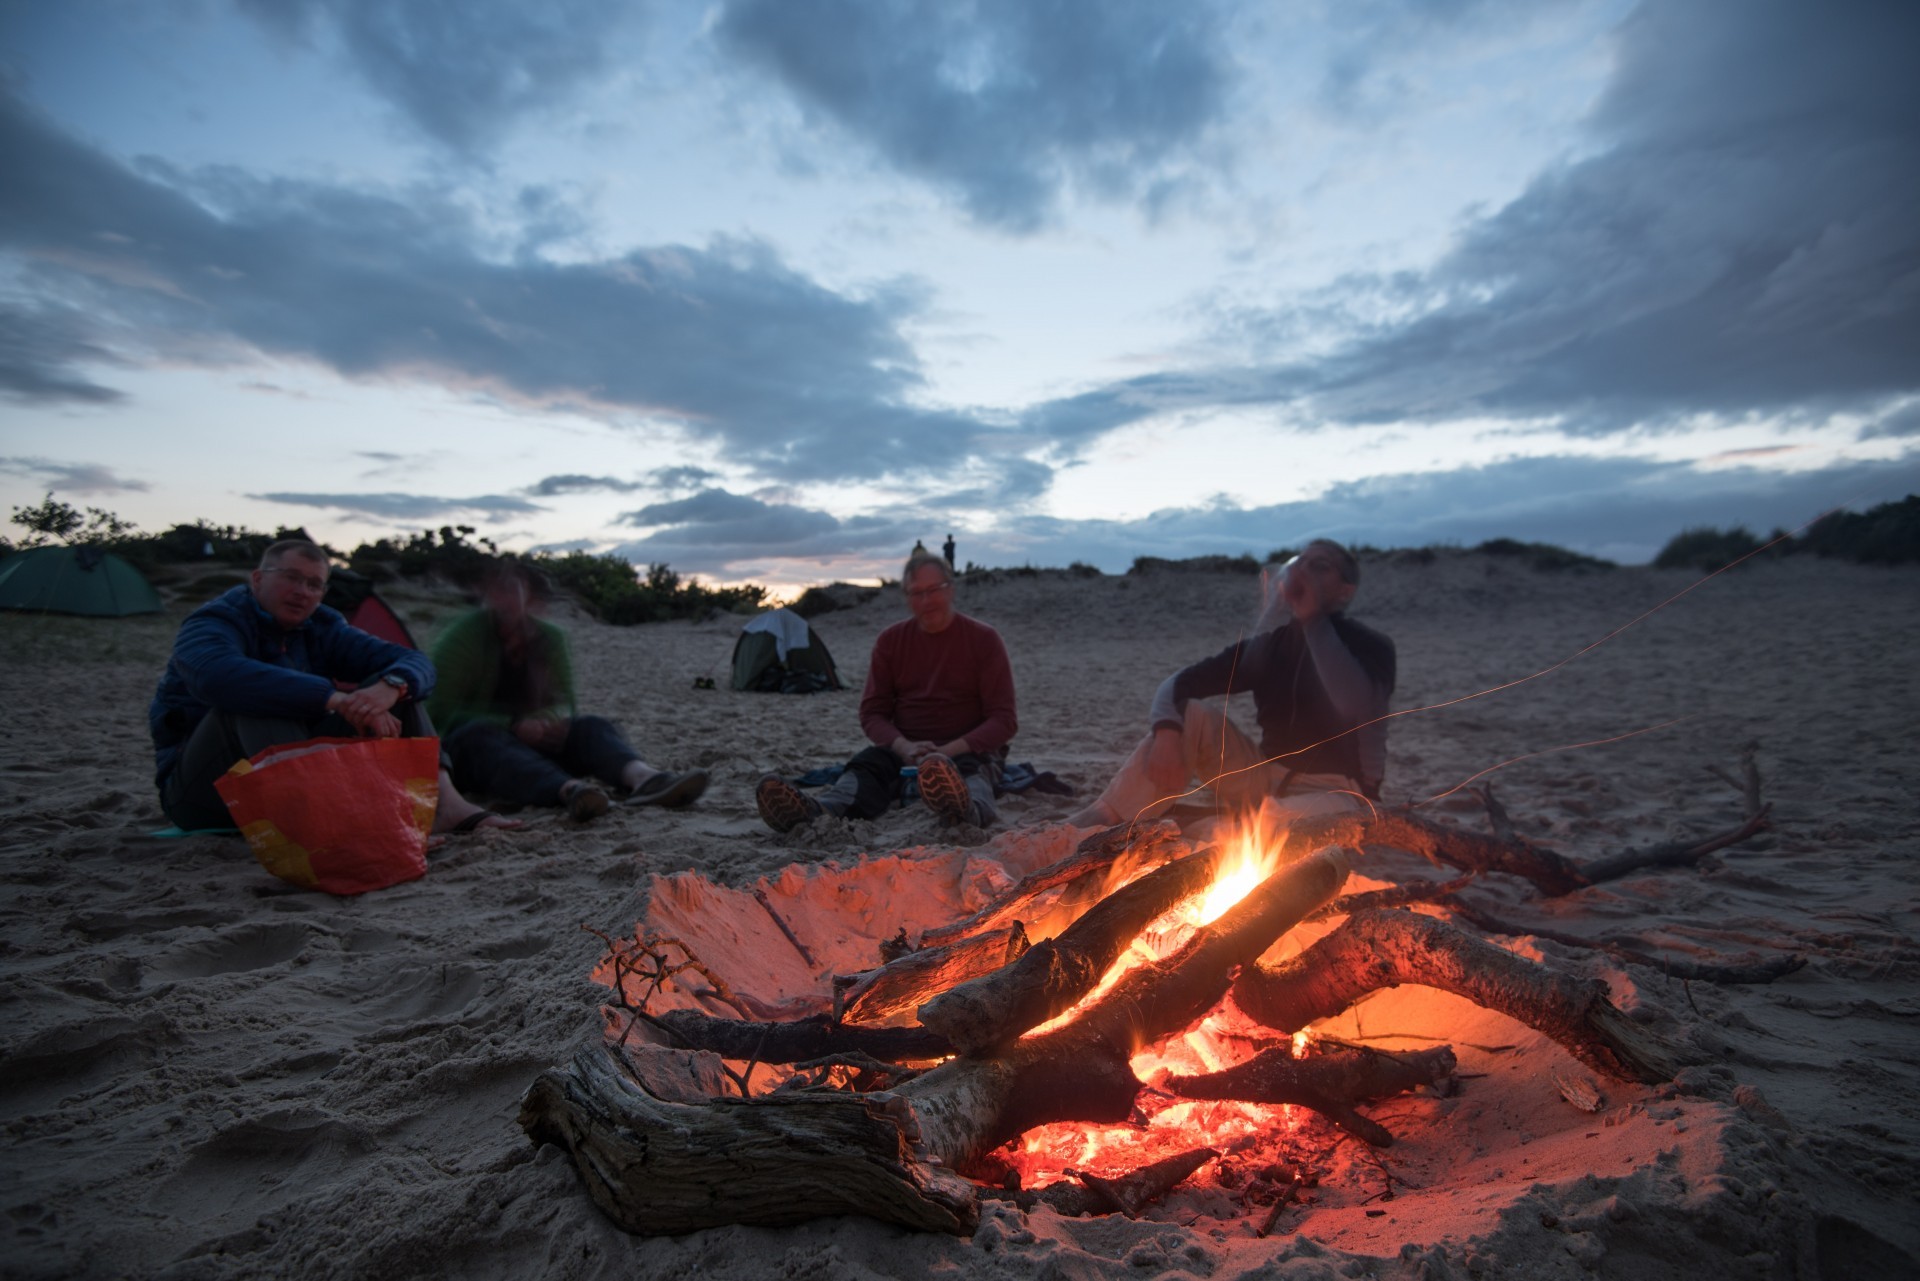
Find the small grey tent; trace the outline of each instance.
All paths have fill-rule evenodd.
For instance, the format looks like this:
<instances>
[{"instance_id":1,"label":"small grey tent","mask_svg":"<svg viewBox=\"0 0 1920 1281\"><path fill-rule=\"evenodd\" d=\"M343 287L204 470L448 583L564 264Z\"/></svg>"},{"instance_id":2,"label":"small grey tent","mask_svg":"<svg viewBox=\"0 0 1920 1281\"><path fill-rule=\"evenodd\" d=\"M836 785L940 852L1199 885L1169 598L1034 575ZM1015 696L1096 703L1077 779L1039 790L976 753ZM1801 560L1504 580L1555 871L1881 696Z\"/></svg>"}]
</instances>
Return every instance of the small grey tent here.
<instances>
[{"instance_id":1,"label":"small grey tent","mask_svg":"<svg viewBox=\"0 0 1920 1281\"><path fill-rule=\"evenodd\" d=\"M89 545L42 546L19 552L0 563L0 609L106 617L160 612L162 605L156 591L131 564L119 556Z\"/></svg>"},{"instance_id":2,"label":"small grey tent","mask_svg":"<svg viewBox=\"0 0 1920 1281\"><path fill-rule=\"evenodd\" d=\"M763 612L745 625L733 653L732 689L763 692L807 693L844 688L825 644L802 617L783 608Z\"/></svg>"}]
</instances>

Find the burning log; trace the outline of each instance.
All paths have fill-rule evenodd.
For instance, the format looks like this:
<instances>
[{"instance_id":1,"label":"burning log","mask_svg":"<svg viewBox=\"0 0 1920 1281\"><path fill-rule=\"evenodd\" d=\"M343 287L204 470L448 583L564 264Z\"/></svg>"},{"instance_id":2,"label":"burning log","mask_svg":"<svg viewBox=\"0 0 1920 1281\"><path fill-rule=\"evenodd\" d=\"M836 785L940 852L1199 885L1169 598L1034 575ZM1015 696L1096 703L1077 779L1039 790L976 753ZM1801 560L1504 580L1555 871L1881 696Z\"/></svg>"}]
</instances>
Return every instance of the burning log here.
<instances>
[{"instance_id":1,"label":"burning log","mask_svg":"<svg viewBox=\"0 0 1920 1281\"><path fill-rule=\"evenodd\" d=\"M1148 1205L1166 1195L1199 1168L1220 1155L1215 1149L1203 1147L1160 1160L1117 1178L1106 1178L1082 1171L1070 1171L1079 1184L1060 1183L1032 1191L985 1189L981 1198L1012 1201L1026 1211L1043 1204L1066 1217L1119 1212L1134 1218Z\"/></svg>"},{"instance_id":2,"label":"burning log","mask_svg":"<svg viewBox=\"0 0 1920 1281\"><path fill-rule=\"evenodd\" d=\"M1375 1146L1390 1146L1394 1137L1382 1126L1357 1112L1352 1105L1404 1092L1420 1085L1434 1085L1453 1073L1457 1064L1451 1048L1443 1046L1403 1055L1356 1047L1326 1052L1299 1060L1287 1049L1269 1049L1243 1064L1220 1072L1190 1076L1167 1074L1154 1084L1180 1097L1302 1105L1322 1114L1348 1132Z\"/></svg>"},{"instance_id":3,"label":"burning log","mask_svg":"<svg viewBox=\"0 0 1920 1281\"><path fill-rule=\"evenodd\" d=\"M876 1024L914 1010L932 993L942 993L971 979L994 972L1022 957L1030 949L1025 930L1018 920L1009 926L970 936L945 946L924 948L863 974L834 977L836 1018L848 1024Z\"/></svg>"},{"instance_id":4,"label":"burning log","mask_svg":"<svg viewBox=\"0 0 1920 1281\"><path fill-rule=\"evenodd\" d=\"M1410 983L1446 990L1537 1029L1603 1074L1653 1084L1670 1080L1683 1064L1679 1051L1632 1021L1610 1002L1604 982L1557 973L1471 936L1435 918L1404 911L1375 911L1358 914L1297 957L1274 967L1250 966L1242 972L1232 994L1241 1011L1276 1030L1291 1031L1342 1011L1367 992Z\"/></svg>"},{"instance_id":5,"label":"burning log","mask_svg":"<svg viewBox=\"0 0 1920 1281\"><path fill-rule=\"evenodd\" d=\"M956 1058L908 1082L895 1093L910 1103L919 1128L917 1148L931 1161L953 1169L965 1169L986 1152L1033 1126L1063 1120L1114 1122L1127 1118L1141 1085L1127 1062L1141 1046L1183 1029L1208 1013L1227 991L1236 968L1249 965L1279 937L1336 893L1350 871L1346 854L1327 848L1274 874L1212 924L1201 928L1172 958L1136 967L1061 1028L1024 1038L993 1059Z\"/></svg>"},{"instance_id":6,"label":"burning log","mask_svg":"<svg viewBox=\"0 0 1920 1281\"><path fill-rule=\"evenodd\" d=\"M1009 922L1042 894L1111 868L1124 856L1148 865L1163 863L1188 852L1190 848L1173 822L1163 821L1144 825L1122 824L1097 832L1081 841L1072 855L1033 872L981 910L957 922L925 931L920 940L921 948L941 946Z\"/></svg>"},{"instance_id":7,"label":"burning log","mask_svg":"<svg viewBox=\"0 0 1920 1281\"><path fill-rule=\"evenodd\" d=\"M1221 856L1218 848L1209 848L1161 867L1109 895L1055 938L1041 942L1011 965L937 995L918 1009L920 1024L945 1036L961 1054L983 1056L1072 1007L1092 988L1149 923L1169 909L1205 888L1216 876Z\"/></svg>"}]
</instances>

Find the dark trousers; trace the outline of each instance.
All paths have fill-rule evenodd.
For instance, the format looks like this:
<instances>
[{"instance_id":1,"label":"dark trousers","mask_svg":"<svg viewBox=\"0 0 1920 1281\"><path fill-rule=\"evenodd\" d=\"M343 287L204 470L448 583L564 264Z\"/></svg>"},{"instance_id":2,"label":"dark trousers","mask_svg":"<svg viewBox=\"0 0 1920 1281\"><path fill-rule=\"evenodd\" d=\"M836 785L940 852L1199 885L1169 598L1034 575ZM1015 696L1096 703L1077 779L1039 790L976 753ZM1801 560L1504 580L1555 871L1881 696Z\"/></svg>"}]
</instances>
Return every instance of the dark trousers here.
<instances>
[{"instance_id":1,"label":"dark trousers","mask_svg":"<svg viewBox=\"0 0 1920 1281\"><path fill-rule=\"evenodd\" d=\"M847 763L846 771L821 800L845 801L845 816L868 819L879 816L898 800L906 782L900 773L904 760L888 749L875 745L864 749ZM971 796L981 808L984 823L990 823L998 817L993 798L999 794L1004 762L1003 754L966 753L953 759L966 782Z\"/></svg>"},{"instance_id":2,"label":"dark trousers","mask_svg":"<svg viewBox=\"0 0 1920 1281\"><path fill-rule=\"evenodd\" d=\"M568 733L558 752L551 756L523 742L504 726L476 721L460 727L442 741L457 787L465 793L492 797L511 804L553 806L561 803L561 788L575 777L590 776L619 787L624 766L640 758L610 721L595 715L571 718Z\"/></svg>"},{"instance_id":3,"label":"dark trousers","mask_svg":"<svg viewBox=\"0 0 1920 1281\"><path fill-rule=\"evenodd\" d=\"M213 783L236 763L274 746L319 737L358 737L358 731L343 718L330 712L314 719L255 716L213 710L200 721L185 744L175 766L161 785L161 805L168 818L185 830L233 827L232 820ZM435 731L424 707L416 702L404 702L392 708L405 737L434 737Z\"/></svg>"}]
</instances>

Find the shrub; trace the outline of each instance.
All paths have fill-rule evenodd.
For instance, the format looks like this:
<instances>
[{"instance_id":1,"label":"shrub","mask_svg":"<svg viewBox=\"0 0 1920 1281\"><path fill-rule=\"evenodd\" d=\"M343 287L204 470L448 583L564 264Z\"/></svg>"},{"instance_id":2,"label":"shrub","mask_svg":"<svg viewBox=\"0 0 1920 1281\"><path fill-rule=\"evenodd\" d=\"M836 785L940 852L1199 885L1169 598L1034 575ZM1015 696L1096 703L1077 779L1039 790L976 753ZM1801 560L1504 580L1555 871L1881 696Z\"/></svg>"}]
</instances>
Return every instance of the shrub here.
<instances>
[{"instance_id":1,"label":"shrub","mask_svg":"<svg viewBox=\"0 0 1920 1281\"><path fill-rule=\"evenodd\" d=\"M1746 527L1735 527L1722 531L1704 526L1684 531L1670 540L1652 562L1655 568L1685 568L1711 572L1727 567L1762 547L1760 542Z\"/></svg>"},{"instance_id":2,"label":"shrub","mask_svg":"<svg viewBox=\"0 0 1920 1281\"><path fill-rule=\"evenodd\" d=\"M767 589L751 584L727 588L708 588L695 579L685 581L665 563L649 565L644 581L630 563L613 554L597 555L572 551L562 556L539 556L530 560L559 586L574 593L603 622L624 625L702 616L713 609L733 611L763 607Z\"/></svg>"},{"instance_id":3,"label":"shrub","mask_svg":"<svg viewBox=\"0 0 1920 1281\"><path fill-rule=\"evenodd\" d=\"M1512 539L1500 538L1479 544L1474 550L1483 554L1518 559L1535 571L1560 571L1571 570L1580 572L1617 568L1614 562L1590 556L1551 544L1521 542Z\"/></svg>"},{"instance_id":4,"label":"shrub","mask_svg":"<svg viewBox=\"0 0 1920 1281\"><path fill-rule=\"evenodd\" d=\"M1201 556L1177 560L1146 556L1136 557L1128 572L1135 575L1167 571L1258 574L1262 565L1248 552L1235 557L1220 555Z\"/></svg>"},{"instance_id":5,"label":"shrub","mask_svg":"<svg viewBox=\"0 0 1920 1281\"><path fill-rule=\"evenodd\" d=\"M1797 546L1822 556L1843 558L1864 563L1896 564L1920 561L1920 495L1909 495L1901 501L1882 504L1864 513L1833 512L1812 523Z\"/></svg>"}]
</instances>

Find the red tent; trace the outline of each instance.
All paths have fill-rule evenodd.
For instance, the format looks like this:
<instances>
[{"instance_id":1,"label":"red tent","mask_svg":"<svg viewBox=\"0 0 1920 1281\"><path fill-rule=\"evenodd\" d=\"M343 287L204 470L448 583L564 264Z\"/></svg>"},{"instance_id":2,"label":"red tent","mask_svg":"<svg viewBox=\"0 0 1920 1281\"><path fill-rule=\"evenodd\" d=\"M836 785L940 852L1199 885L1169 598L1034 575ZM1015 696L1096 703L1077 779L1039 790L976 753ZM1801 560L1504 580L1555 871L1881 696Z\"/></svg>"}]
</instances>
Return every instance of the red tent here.
<instances>
[{"instance_id":1,"label":"red tent","mask_svg":"<svg viewBox=\"0 0 1920 1281\"><path fill-rule=\"evenodd\" d=\"M371 579L343 567L334 567L323 603L341 612L350 624L381 638L411 649L419 648L403 620L378 594Z\"/></svg>"}]
</instances>

